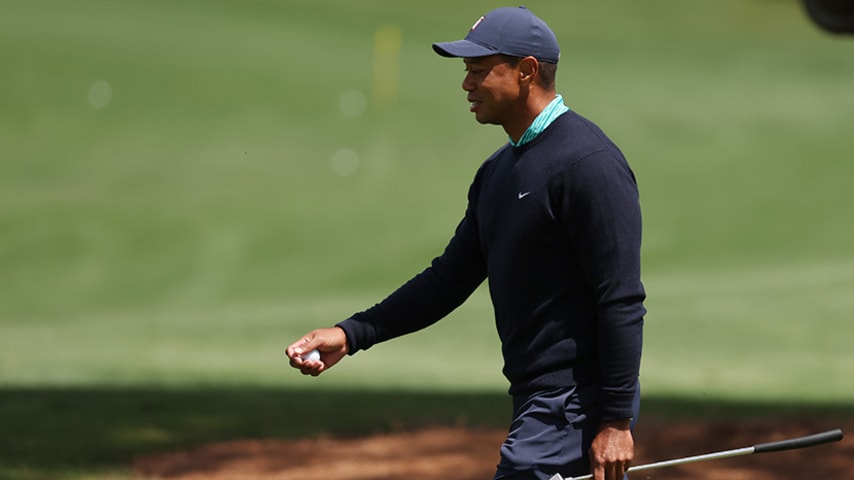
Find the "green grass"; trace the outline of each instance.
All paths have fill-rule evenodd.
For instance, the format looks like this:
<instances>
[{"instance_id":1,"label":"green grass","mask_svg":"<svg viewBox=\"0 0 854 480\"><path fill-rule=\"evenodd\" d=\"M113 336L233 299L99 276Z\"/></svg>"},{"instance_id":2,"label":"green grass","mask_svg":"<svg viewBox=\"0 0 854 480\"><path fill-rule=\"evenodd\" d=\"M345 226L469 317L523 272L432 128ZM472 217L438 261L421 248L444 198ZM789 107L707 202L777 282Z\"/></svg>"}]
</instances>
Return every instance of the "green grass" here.
<instances>
[{"instance_id":1,"label":"green grass","mask_svg":"<svg viewBox=\"0 0 854 480\"><path fill-rule=\"evenodd\" d=\"M465 192L479 163L504 141L502 131L473 123L461 91L462 64L433 55L430 42L459 38L477 17L494 6L488 2L431 2L430 7L384 1L102 1L12 0L0 17L0 364L0 453L0 478L99 478L123 468L135 452L244 435L296 436L311 433L306 425L264 426L260 415L277 415L277 399L305 392L322 409L324 391L343 395L359 407L417 397L422 420L455 421L451 398L504 399L498 346L485 289L447 319L426 331L375 347L314 380L288 369L280 354L286 345L310 328L330 324L380 299L439 254L465 208ZM796 0L624 1L616 5L541 1L528 5L553 25L564 49L557 84L570 106L598 122L626 152L639 178L645 220L644 279L649 295L643 375L646 396L664 405L712 402L751 412L750 404L841 405L852 404L854 282L853 157L854 39L824 34L810 23ZM397 95L375 91L375 32L390 26L402 32ZM335 425L341 431L359 431L394 422L366 406ZM212 425L246 409L243 425L193 427L192 405L210 402ZM130 426L86 439L100 411L111 424ZM341 150L357 155L351 174L337 174L334 163ZM348 113L340 102L352 96L365 99L364 112ZM476 421L504 423L503 403ZM61 437L80 447L68 456L55 454ZM63 425L53 438L49 424Z\"/></svg>"}]
</instances>

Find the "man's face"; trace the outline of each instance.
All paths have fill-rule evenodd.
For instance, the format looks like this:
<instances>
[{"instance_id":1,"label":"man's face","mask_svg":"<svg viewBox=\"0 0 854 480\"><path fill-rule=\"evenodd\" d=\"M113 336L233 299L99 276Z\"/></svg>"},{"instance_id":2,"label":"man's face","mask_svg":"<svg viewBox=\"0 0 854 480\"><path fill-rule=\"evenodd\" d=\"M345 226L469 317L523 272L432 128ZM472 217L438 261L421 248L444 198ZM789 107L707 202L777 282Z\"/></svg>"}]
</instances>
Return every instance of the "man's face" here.
<instances>
[{"instance_id":1,"label":"man's face","mask_svg":"<svg viewBox=\"0 0 854 480\"><path fill-rule=\"evenodd\" d=\"M467 99L470 103L470 111L474 112L477 121L483 124L506 125L513 120L515 112L514 107L518 107L521 89L519 80L520 76L517 66L512 66L506 62L504 57L500 55L493 55L485 57L465 58L466 74L461 87L468 93Z\"/></svg>"}]
</instances>

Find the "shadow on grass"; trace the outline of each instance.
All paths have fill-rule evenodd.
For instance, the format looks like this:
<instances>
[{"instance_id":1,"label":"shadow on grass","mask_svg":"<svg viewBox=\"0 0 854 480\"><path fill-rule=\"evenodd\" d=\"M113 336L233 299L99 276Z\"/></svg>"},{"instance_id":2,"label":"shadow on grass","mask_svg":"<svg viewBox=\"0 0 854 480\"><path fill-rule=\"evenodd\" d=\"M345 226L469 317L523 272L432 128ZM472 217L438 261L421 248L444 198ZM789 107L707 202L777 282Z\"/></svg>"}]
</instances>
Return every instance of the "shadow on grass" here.
<instances>
[{"instance_id":1,"label":"shadow on grass","mask_svg":"<svg viewBox=\"0 0 854 480\"><path fill-rule=\"evenodd\" d=\"M281 389L250 387L229 388L168 389L146 388L0 388L0 478L7 478L3 472L26 470L40 473L31 478L53 478L51 471L94 470L127 466L136 455L181 448L204 443L244 438L292 438L330 435L351 436L440 425L506 429L511 399L501 392L487 393ZM690 399L644 398L643 415L671 418L734 416L854 416L854 405L762 404Z\"/></svg>"}]
</instances>

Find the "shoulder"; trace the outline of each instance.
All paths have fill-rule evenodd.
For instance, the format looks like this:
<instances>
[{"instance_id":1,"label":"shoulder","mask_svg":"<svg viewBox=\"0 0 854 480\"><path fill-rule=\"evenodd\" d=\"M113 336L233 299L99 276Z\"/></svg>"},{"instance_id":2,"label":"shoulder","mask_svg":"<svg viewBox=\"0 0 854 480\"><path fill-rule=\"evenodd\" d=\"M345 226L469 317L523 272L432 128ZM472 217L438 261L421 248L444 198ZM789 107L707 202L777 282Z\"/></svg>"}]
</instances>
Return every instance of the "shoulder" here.
<instances>
[{"instance_id":1,"label":"shoulder","mask_svg":"<svg viewBox=\"0 0 854 480\"><path fill-rule=\"evenodd\" d=\"M622 156L622 154L617 146L599 126L591 120L574 111L570 110L559 117L543 133L543 140L549 148L555 149L573 157L580 158L597 151L611 151Z\"/></svg>"},{"instance_id":2,"label":"shoulder","mask_svg":"<svg viewBox=\"0 0 854 480\"><path fill-rule=\"evenodd\" d=\"M624 154L610 138L592 121L573 111L568 111L556 120L543 134L543 140L532 153L548 167L551 186L559 185L563 189L574 189L581 186L600 188L604 185L612 185L627 182L631 184L635 183L634 175Z\"/></svg>"},{"instance_id":3,"label":"shoulder","mask_svg":"<svg viewBox=\"0 0 854 480\"><path fill-rule=\"evenodd\" d=\"M595 123L573 111L568 111L559 117L535 139L529 144L517 150L521 157L530 161L525 163L552 174L574 170L578 164L593 160L627 164L622 152Z\"/></svg>"}]
</instances>

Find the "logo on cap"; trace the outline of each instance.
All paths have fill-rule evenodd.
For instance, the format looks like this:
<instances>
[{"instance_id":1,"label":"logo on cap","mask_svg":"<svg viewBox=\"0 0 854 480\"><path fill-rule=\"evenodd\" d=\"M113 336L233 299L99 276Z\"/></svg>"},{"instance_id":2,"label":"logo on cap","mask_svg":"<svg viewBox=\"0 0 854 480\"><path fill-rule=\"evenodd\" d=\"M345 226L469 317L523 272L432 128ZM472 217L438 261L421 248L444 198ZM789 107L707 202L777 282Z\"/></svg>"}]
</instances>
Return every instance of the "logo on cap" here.
<instances>
[{"instance_id":1,"label":"logo on cap","mask_svg":"<svg viewBox=\"0 0 854 480\"><path fill-rule=\"evenodd\" d=\"M481 23L485 18L485 16L481 16L472 26L470 31L474 31Z\"/></svg>"}]
</instances>

